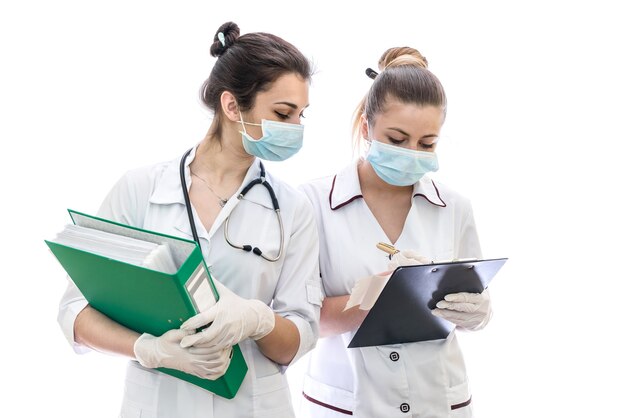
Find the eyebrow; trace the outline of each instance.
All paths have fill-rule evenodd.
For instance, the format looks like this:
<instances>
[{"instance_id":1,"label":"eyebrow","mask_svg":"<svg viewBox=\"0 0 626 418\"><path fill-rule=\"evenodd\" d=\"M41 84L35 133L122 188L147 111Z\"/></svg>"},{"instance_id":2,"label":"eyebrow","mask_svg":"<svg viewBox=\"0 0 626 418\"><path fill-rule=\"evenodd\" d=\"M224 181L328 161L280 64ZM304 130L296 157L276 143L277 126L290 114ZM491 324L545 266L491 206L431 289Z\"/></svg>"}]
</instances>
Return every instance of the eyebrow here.
<instances>
[{"instance_id":1,"label":"eyebrow","mask_svg":"<svg viewBox=\"0 0 626 418\"><path fill-rule=\"evenodd\" d=\"M394 130L408 137L412 136L411 135L399 128L391 127L387 128L393 130ZM427 134L429 135L425 135L419 139L434 138L438 138L438 135L434 134Z\"/></svg>"},{"instance_id":2,"label":"eyebrow","mask_svg":"<svg viewBox=\"0 0 626 418\"><path fill-rule=\"evenodd\" d=\"M295 110L298 108L296 104L290 102L280 101L278 102L274 102L274 104L280 104L285 105ZM303 107L306 108L310 105L308 104Z\"/></svg>"}]
</instances>

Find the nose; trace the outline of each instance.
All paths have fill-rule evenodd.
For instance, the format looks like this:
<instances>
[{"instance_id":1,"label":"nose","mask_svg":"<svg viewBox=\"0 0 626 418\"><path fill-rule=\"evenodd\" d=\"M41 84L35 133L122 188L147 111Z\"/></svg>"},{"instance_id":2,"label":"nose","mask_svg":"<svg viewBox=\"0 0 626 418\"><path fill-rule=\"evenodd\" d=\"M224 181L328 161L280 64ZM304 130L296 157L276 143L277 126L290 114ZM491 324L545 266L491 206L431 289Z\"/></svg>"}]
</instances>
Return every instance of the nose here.
<instances>
[{"instance_id":1,"label":"nose","mask_svg":"<svg viewBox=\"0 0 626 418\"><path fill-rule=\"evenodd\" d=\"M302 117L299 115L295 115L291 117L287 120L287 122L295 124L302 124Z\"/></svg>"}]
</instances>

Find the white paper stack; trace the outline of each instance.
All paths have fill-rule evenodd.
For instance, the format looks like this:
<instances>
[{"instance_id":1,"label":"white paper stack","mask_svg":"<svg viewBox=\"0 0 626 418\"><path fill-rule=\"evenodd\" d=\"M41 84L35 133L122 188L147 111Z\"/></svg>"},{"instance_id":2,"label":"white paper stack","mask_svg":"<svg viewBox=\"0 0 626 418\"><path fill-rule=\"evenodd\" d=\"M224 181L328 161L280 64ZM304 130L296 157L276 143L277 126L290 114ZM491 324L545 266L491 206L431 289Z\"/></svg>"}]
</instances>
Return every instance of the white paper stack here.
<instances>
[{"instance_id":1,"label":"white paper stack","mask_svg":"<svg viewBox=\"0 0 626 418\"><path fill-rule=\"evenodd\" d=\"M123 262L170 274L176 273L177 269L168 244L159 244L89 228L68 224L57 236L53 241L57 243Z\"/></svg>"}]
</instances>

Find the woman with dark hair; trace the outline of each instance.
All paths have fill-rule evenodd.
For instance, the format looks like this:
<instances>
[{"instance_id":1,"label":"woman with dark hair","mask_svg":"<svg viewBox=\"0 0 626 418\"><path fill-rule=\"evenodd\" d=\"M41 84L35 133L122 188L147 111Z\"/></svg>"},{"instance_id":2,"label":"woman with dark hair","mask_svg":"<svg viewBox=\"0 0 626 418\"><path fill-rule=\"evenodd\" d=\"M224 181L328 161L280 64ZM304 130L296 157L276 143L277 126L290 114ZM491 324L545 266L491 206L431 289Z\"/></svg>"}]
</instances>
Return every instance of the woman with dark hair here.
<instances>
[{"instance_id":1,"label":"woman with dark hair","mask_svg":"<svg viewBox=\"0 0 626 418\"><path fill-rule=\"evenodd\" d=\"M266 33L250 33L241 36L237 24L228 21L217 30L210 53L218 59L201 90L201 99L214 114L210 128L202 141L174 160L127 172L108 194L99 211L99 216L136 227L197 240L221 298L215 305L161 336L137 333L113 321L89 305L71 281L60 305L59 322L67 338L77 352L93 350L123 355L135 360L129 362L121 416L164 417L294 417L284 369L314 346L318 332L319 310L322 299L319 280L318 238L311 207L305 197L265 171L261 160L281 161L295 154L303 144L301 117L308 104L308 90L311 74L310 64L299 50L279 37ZM184 381L159 372L158 367L177 369L203 378L218 379L229 366L231 347L239 344L249 369L236 396L227 400Z\"/></svg>"},{"instance_id":2,"label":"woman with dark hair","mask_svg":"<svg viewBox=\"0 0 626 418\"><path fill-rule=\"evenodd\" d=\"M444 90L439 80L427 68L427 60L414 48L391 48L384 53L379 62L380 73L369 69L366 73L375 80L355 113L354 138L366 146L366 154L336 175L313 181L302 188L313 204L320 234L320 267L325 297L321 311L320 339L312 353L303 386L302 417L466 417L471 416L471 398L463 358L454 330L446 339L422 342L353 348L346 348L368 312L357 305L345 310L352 290L359 280L374 280L401 265L459 258L481 258L481 251L469 200L425 175L438 169L436 149L447 106ZM488 292L480 294L460 293L447 295L432 312L463 329L477 330L485 326L491 314ZM390 260L375 245L380 242L390 243L401 251Z\"/></svg>"}]
</instances>

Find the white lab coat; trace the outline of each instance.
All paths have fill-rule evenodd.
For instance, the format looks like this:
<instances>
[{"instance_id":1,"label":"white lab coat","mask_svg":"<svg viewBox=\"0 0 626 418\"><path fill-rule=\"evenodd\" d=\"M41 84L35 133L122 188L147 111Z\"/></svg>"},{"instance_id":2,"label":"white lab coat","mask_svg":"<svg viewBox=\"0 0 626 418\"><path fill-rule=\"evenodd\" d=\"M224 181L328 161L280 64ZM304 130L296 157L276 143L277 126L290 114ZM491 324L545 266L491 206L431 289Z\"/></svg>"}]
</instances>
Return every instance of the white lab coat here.
<instances>
[{"instance_id":1,"label":"white lab coat","mask_svg":"<svg viewBox=\"0 0 626 418\"><path fill-rule=\"evenodd\" d=\"M221 211L210 231L206 231L194 210L194 217L204 257L213 276L241 297L259 299L270 305L276 313L290 320L297 326L300 337L300 345L294 361L314 347L318 333L319 309L322 299L318 262L318 237L310 204L302 194L267 173L267 179L274 189L279 202L285 231L284 253L279 261L271 263L252 253L233 248L226 243L223 234L224 220L237 205L229 224L229 236L233 242L250 244L273 256L279 248L279 227L268 192L263 185L254 186L243 200L231 199ZM151 369L145 369L135 361L129 361L121 417L220 417L294 417L284 368L265 357L254 341L248 339L239 343L249 369L238 393L232 401L222 398L188 383ZM99 216L123 223L193 240L184 202L179 175L179 159L128 172L111 191L101 206ZM79 354L90 350L74 342L73 326L76 316L87 303L71 280L60 304L59 322L68 340ZM255 160L245 176L242 187L259 175L259 161ZM187 159L186 181L189 188L192 181L188 166L195 156L195 149Z\"/></svg>"},{"instance_id":2,"label":"white lab coat","mask_svg":"<svg viewBox=\"0 0 626 418\"><path fill-rule=\"evenodd\" d=\"M304 398L301 402L302 410L298 416L302 418L313 417L317 418L354 416L358 418L373 417L471 417L471 404L464 406L471 398L463 357L453 330L447 339L428 342L390 345L361 348L346 348L355 332L320 339L310 355L308 368L303 385ZM387 270L388 258L374 244L389 240L363 200L357 172L357 162L354 162L337 175L316 180L301 187L313 204L320 234L320 264L323 288L327 297L349 294L358 279ZM480 257L481 253L470 204L468 200L444 186L425 177L414 185L414 198L402 232L395 245L398 249L412 249L433 260L446 260L454 258Z\"/></svg>"}]
</instances>

